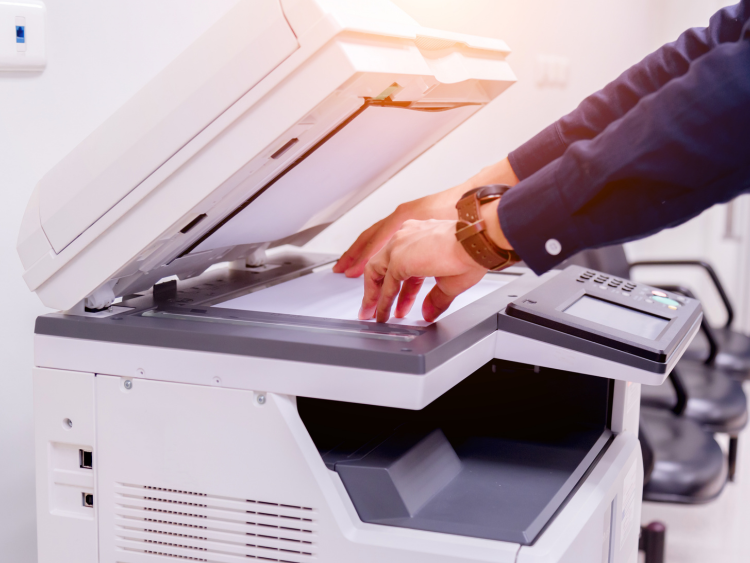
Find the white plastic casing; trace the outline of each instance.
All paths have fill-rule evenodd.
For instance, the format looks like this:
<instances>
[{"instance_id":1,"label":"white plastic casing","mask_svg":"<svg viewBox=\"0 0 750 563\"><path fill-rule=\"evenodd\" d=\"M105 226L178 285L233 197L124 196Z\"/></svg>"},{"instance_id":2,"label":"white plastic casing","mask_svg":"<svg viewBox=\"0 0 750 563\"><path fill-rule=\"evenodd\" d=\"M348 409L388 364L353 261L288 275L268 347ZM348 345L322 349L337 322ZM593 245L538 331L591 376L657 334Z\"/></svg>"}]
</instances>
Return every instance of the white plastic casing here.
<instances>
[{"instance_id":1,"label":"white plastic casing","mask_svg":"<svg viewBox=\"0 0 750 563\"><path fill-rule=\"evenodd\" d=\"M635 563L641 506L642 466L635 428L623 429L623 421L637 417L637 389L616 383L614 405L633 403L634 415L617 408L611 426L620 430L600 460L532 546L521 546L513 543L362 523L338 475L326 468L297 411L294 396L226 387L220 383L199 385L51 369L34 370L37 461L37 487L39 563L165 563L179 559L227 563L256 559L297 563L316 561L378 563L519 563ZM59 455L93 446L93 469L80 469L74 456ZM94 490L94 507L81 507L81 492Z\"/></svg>"},{"instance_id":2,"label":"white plastic casing","mask_svg":"<svg viewBox=\"0 0 750 563\"><path fill-rule=\"evenodd\" d=\"M388 0L242 0L40 180L26 210L17 244L27 284L49 308L68 310L87 297L105 304L116 296L146 289L161 278L171 275L193 277L214 263L247 256L263 245L325 228L516 80L504 59L510 51L502 41L424 29ZM376 98L396 84L390 98L396 103L467 105L438 118L400 152L383 156L378 172L336 194L299 202L312 192L301 184L291 196L307 216L293 218L282 213L269 236L233 240L230 245L180 254L330 133L369 98ZM388 150L391 137L383 130L373 132L367 147L375 153ZM268 204L266 215L276 214L275 204L259 200L252 205ZM274 157L292 138L299 141L281 156ZM203 220L187 233L183 232L197 217Z\"/></svg>"}]
</instances>

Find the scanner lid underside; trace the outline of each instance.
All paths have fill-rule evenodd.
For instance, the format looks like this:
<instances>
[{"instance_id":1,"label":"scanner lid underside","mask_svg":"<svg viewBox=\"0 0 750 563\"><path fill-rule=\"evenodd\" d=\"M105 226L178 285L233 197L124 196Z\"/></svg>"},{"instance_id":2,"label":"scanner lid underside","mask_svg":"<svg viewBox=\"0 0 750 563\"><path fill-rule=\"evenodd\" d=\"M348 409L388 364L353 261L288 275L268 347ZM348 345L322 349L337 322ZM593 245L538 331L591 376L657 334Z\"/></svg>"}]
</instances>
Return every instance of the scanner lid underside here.
<instances>
[{"instance_id":1,"label":"scanner lid underside","mask_svg":"<svg viewBox=\"0 0 750 563\"><path fill-rule=\"evenodd\" d=\"M307 242L509 86L515 79L505 60L508 50L503 43L456 36L399 22L389 31L381 19L363 31L367 19L357 19L357 27L347 27L346 18L324 18L301 35L295 36L277 0L269 1L254 9L245 3L206 32L210 39L219 31L240 40L243 28L226 20L265 16L287 43L254 50L252 37L228 59L220 59L222 72L200 74L189 83L196 93L191 99L175 98L175 111L165 117L150 109L155 88L189 79L191 63L211 55L211 43L201 38L105 123L84 142L41 181L27 209L18 243L27 283L48 306L67 311L83 301L93 309L108 305L114 298L145 290L164 277L191 278L218 262L253 260L268 247ZM265 73L241 95L227 69L246 67L248 58L262 59L267 54ZM134 114L148 135L129 147L115 141L124 132L123 115ZM107 172L87 184L91 205L104 211L96 218L81 198L81 164ZM159 140L175 142L177 129L185 142L154 160L152 151L137 150L140 145L160 148ZM218 99L223 81L239 93L236 99ZM133 170L141 171L121 186L114 180ZM266 41L265 30L258 30L256 36ZM211 92L204 87L219 80Z\"/></svg>"}]
</instances>

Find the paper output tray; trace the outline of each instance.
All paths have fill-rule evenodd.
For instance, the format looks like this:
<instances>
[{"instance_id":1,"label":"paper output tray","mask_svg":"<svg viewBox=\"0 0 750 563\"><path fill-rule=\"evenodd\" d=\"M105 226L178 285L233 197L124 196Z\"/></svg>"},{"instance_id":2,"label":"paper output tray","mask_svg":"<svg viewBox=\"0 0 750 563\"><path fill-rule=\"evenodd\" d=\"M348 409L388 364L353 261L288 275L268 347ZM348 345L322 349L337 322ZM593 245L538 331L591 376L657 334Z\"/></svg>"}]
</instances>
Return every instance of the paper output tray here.
<instances>
[{"instance_id":1,"label":"paper output tray","mask_svg":"<svg viewBox=\"0 0 750 563\"><path fill-rule=\"evenodd\" d=\"M529 546L567 500L607 446L613 434L607 428L610 382L606 379L546 369L538 373L513 363L495 361L484 367L420 412L300 398L297 407L327 467L338 473L361 519L365 522L518 543Z\"/></svg>"}]
</instances>

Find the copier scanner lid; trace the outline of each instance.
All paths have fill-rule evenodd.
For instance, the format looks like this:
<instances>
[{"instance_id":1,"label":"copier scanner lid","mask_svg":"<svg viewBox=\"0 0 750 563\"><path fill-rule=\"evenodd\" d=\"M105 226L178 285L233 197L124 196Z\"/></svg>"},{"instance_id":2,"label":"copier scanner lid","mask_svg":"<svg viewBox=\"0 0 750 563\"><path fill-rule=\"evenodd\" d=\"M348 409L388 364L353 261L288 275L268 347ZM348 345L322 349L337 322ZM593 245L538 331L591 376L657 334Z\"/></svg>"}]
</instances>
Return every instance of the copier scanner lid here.
<instances>
[{"instance_id":1,"label":"copier scanner lid","mask_svg":"<svg viewBox=\"0 0 750 563\"><path fill-rule=\"evenodd\" d=\"M423 28L388 0L242 0L59 163L37 185L24 217L18 243L26 281L47 306L67 311L84 300L89 307L102 308L118 297L147 289L160 279L174 274L183 279L199 274L214 263L249 258L271 246L305 243L503 91L515 80L505 60L509 50L502 41Z\"/></svg>"}]
</instances>

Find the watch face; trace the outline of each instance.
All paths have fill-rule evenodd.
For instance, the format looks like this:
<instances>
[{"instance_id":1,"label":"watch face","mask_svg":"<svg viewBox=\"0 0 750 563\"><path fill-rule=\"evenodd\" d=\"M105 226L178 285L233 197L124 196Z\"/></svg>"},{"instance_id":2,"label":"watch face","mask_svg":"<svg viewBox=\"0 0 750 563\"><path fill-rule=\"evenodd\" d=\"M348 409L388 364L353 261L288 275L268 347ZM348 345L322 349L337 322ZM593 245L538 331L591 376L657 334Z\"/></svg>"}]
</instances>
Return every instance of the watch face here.
<instances>
[{"instance_id":1,"label":"watch face","mask_svg":"<svg viewBox=\"0 0 750 563\"><path fill-rule=\"evenodd\" d=\"M479 202L481 206L482 205L501 198L501 195L492 194L490 195L485 196L481 197L477 197Z\"/></svg>"},{"instance_id":2,"label":"watch face","mask_svg":"<svg viewBox=\"0 0 750 563\"><path fill-rule=\"evenodd\" d=\"M498 198L511 188L510 186L502 184L493 184L478 188L477 198L481 201L487 201Z\"/></svg>"},{"instance_id":3,"label":"watch face","mask_svg":"<svg viewBox=\"0 0 750 563\"><path fill-rule=\"evenodd\" d=\"M482 187L478 187L472 189L468 191L463 194L459 201L464 199L468 197L482 189L484 188Z\"/></svg>"}]
</instances>

